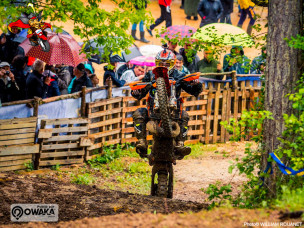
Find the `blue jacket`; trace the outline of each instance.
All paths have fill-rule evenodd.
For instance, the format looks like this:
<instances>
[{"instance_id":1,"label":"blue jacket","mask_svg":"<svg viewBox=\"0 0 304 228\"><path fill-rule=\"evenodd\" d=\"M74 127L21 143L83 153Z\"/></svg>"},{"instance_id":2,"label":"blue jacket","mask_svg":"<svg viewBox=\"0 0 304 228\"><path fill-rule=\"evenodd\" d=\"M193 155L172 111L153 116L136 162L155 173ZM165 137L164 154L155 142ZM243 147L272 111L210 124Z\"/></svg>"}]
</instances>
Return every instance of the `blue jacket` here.
<instances>
[{"instance_id":1,"label":"blue jacket","mask_svg":"<svg viewBox=\"0 0 304 228\"><path fill-rule=\"evenodd\" d=\"M226 54L224 57L223 68L224 72L236 71L237 74L249 74L250 66L250 59L246 56L244 54L243 48L240 46L233 46L230 54ZM234 49L238 47L240 50L241 48L240 53L241 54L237 55L234 53ZM237 61L236 63L232 64L230 62L231 59L236 59Z\"/></svg>"},{"instance_id":2,"label":"blue jacket","mask_svg":"<svg viewBox=\"0 0 304 228\"><path fill-rule=\"evenodd\" d=\"M34 98L34 96L36 96L44 99L45 98L47 97L47 92L48 86L44 83L42 79L43 77L44 76L36 71L33 71L33 72L29 74L26 80L27 96L30 99Z\"/></svg>"},{"instance_id":3,"label":"blue jacket","mask_svg":"<svg viewBox=\"0 0 304 228\"><path fill-rule=\"evenodd\" d=\"M265 65L266 61L265 57L262 56L264 55L260 55L260 56L255 57L252 62L251 64L251 68L250 70L251 74L259 74L263 73L261 71L261 67L263 64L265 68Z\"/></svg>"}]
</instances>

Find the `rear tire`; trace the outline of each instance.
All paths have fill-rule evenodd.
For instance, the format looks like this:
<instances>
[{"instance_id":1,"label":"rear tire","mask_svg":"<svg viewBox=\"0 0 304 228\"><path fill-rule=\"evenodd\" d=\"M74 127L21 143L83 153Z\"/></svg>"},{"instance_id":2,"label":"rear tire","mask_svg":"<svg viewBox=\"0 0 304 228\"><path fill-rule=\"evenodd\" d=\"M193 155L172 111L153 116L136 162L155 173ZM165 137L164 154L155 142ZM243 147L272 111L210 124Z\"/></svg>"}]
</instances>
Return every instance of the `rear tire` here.
<instances>
[{"instance_id":1,"label":"rear tire","mask_svg":"<svg viewBox=\"0 0 304 228\"><path fill-rule=\"evenodd\" d=\"M168 174L160 173L158 173L158 180L157 191L157 195L158 197L167 198L168 196Z\"/></svg>"},{"instance_id":2,"label":"rear tire","mask_svg":"<svg viewBox=\"0 0 304 228\"><path fill-rule=\"evenodd\" d=\"M168 99L166 86L164 78L160 78L162 77L158 78L157 78L156 82L157 88L157 92L159 104L160 114L161 115L162 127L164 130L165 134L167 137L171 137L172 131L171 121L170 118L168 104Z\"/></svg>"}]
</instances>

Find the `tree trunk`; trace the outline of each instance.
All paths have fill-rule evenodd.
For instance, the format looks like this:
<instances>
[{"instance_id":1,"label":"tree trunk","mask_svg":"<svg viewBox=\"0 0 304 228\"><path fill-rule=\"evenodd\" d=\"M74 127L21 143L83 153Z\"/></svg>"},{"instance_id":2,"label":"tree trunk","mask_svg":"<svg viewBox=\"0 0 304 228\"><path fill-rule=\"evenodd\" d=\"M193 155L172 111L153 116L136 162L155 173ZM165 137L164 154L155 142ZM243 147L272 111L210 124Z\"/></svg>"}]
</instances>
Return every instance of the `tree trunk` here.
<instances>
[{"instance_id":1,"label":"tree trunk","mask_svg":"<svg viewBox=\"0 0 304 228\"><path fill-rule=\"evenodd\" d=\"M296 82L299 78L300 74L301 58L300 51L296 49L289 47L284 38L288 38L295 37L302 32L303 25L302 22L302 0L289 0L285 1L279 0L269 0L268 23L267 50L267 63L265 75L265 110L272 112L275 120L266 120L264 124L264 133L265 153L262 158L262 172L266 167L267 163L267 159L270 153L277 149L280 143L277 138L281 136L284 129L284 123L283 114L291 114L292 112L291 103L286 95L294 92ZM265 185L269 187L270 191L269 192L271 197L276 197L276 181L282 174L275 164L272 165L274 173L270 177L265 179Z\"/></svg>"}]
</instances>

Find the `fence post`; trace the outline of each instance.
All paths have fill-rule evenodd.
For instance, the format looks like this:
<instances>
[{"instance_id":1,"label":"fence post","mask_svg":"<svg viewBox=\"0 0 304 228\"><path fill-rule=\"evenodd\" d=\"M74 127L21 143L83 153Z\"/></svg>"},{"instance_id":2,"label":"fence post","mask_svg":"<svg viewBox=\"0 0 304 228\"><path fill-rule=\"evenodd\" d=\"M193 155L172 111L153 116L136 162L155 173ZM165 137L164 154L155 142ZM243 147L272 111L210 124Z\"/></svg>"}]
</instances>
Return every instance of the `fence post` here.
<instances>
[{"instance_id":1,"label":"fence post","mask_svg":"<svg viewBox=\"0 0 304 228\"><path fill-rule=\"evenodd\" d=\"M236 71L232 71L232 75L231 73L232 79L232 91L235 91L237 88L238 87L237 82Z\"/></svg>"},{"instance_id":2,"label":"fence post","mask_svg":"<svg viewBox=\"0 0 304 228\"><path fill-rule=\"evenodd\" d=\"M39 103L41 99L42 98L36 97L34 97L34 102L33 107L34 105L33 109L34 107L33 112L33 116L38 117Z\"/></svg>"},{"instance_id":3,"label":"fence post","mask_svg":"<svg viewBox=\"0 0 304 228\"><path fill-rule=\"evenodd\" d=\"M81 117L85 117L86 115L86 86L82 86L81 97Z\"/></svg>"},{"instance_id":4,"label":"fence post","mask_svg":"<svg viewBox=\"0 0 304 228\"><path fill-rule=\"evenodd\" d=\"M112 84L113 86L112 80L109 80L108 83L108 90L107 93L108 91L107 96L108 99L112 98Z\"/></svg>"}]
</instances>

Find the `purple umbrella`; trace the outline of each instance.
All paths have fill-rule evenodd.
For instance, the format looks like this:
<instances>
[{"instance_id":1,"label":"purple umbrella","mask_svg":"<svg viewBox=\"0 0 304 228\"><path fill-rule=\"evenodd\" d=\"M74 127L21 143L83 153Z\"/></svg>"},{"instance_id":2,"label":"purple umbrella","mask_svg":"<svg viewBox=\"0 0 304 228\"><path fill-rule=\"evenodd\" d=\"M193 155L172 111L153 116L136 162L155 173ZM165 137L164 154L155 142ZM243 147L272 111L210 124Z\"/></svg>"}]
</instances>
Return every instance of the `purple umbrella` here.
<instances>
[{"instance_id":1,"label":"purple umbrella","mask_svg":"<svg viewBox=\"0 0 304 228\"><path fill-rule=\"evenodd\" d=\"M168 36L169 39L177 38L180 39L185 38L189 38L195 33L197 29L193 27L185 25L175 25L167 28L164 33L161 34L161 37L165 38L165 36Z\"/></svg>"}]
</instances>

